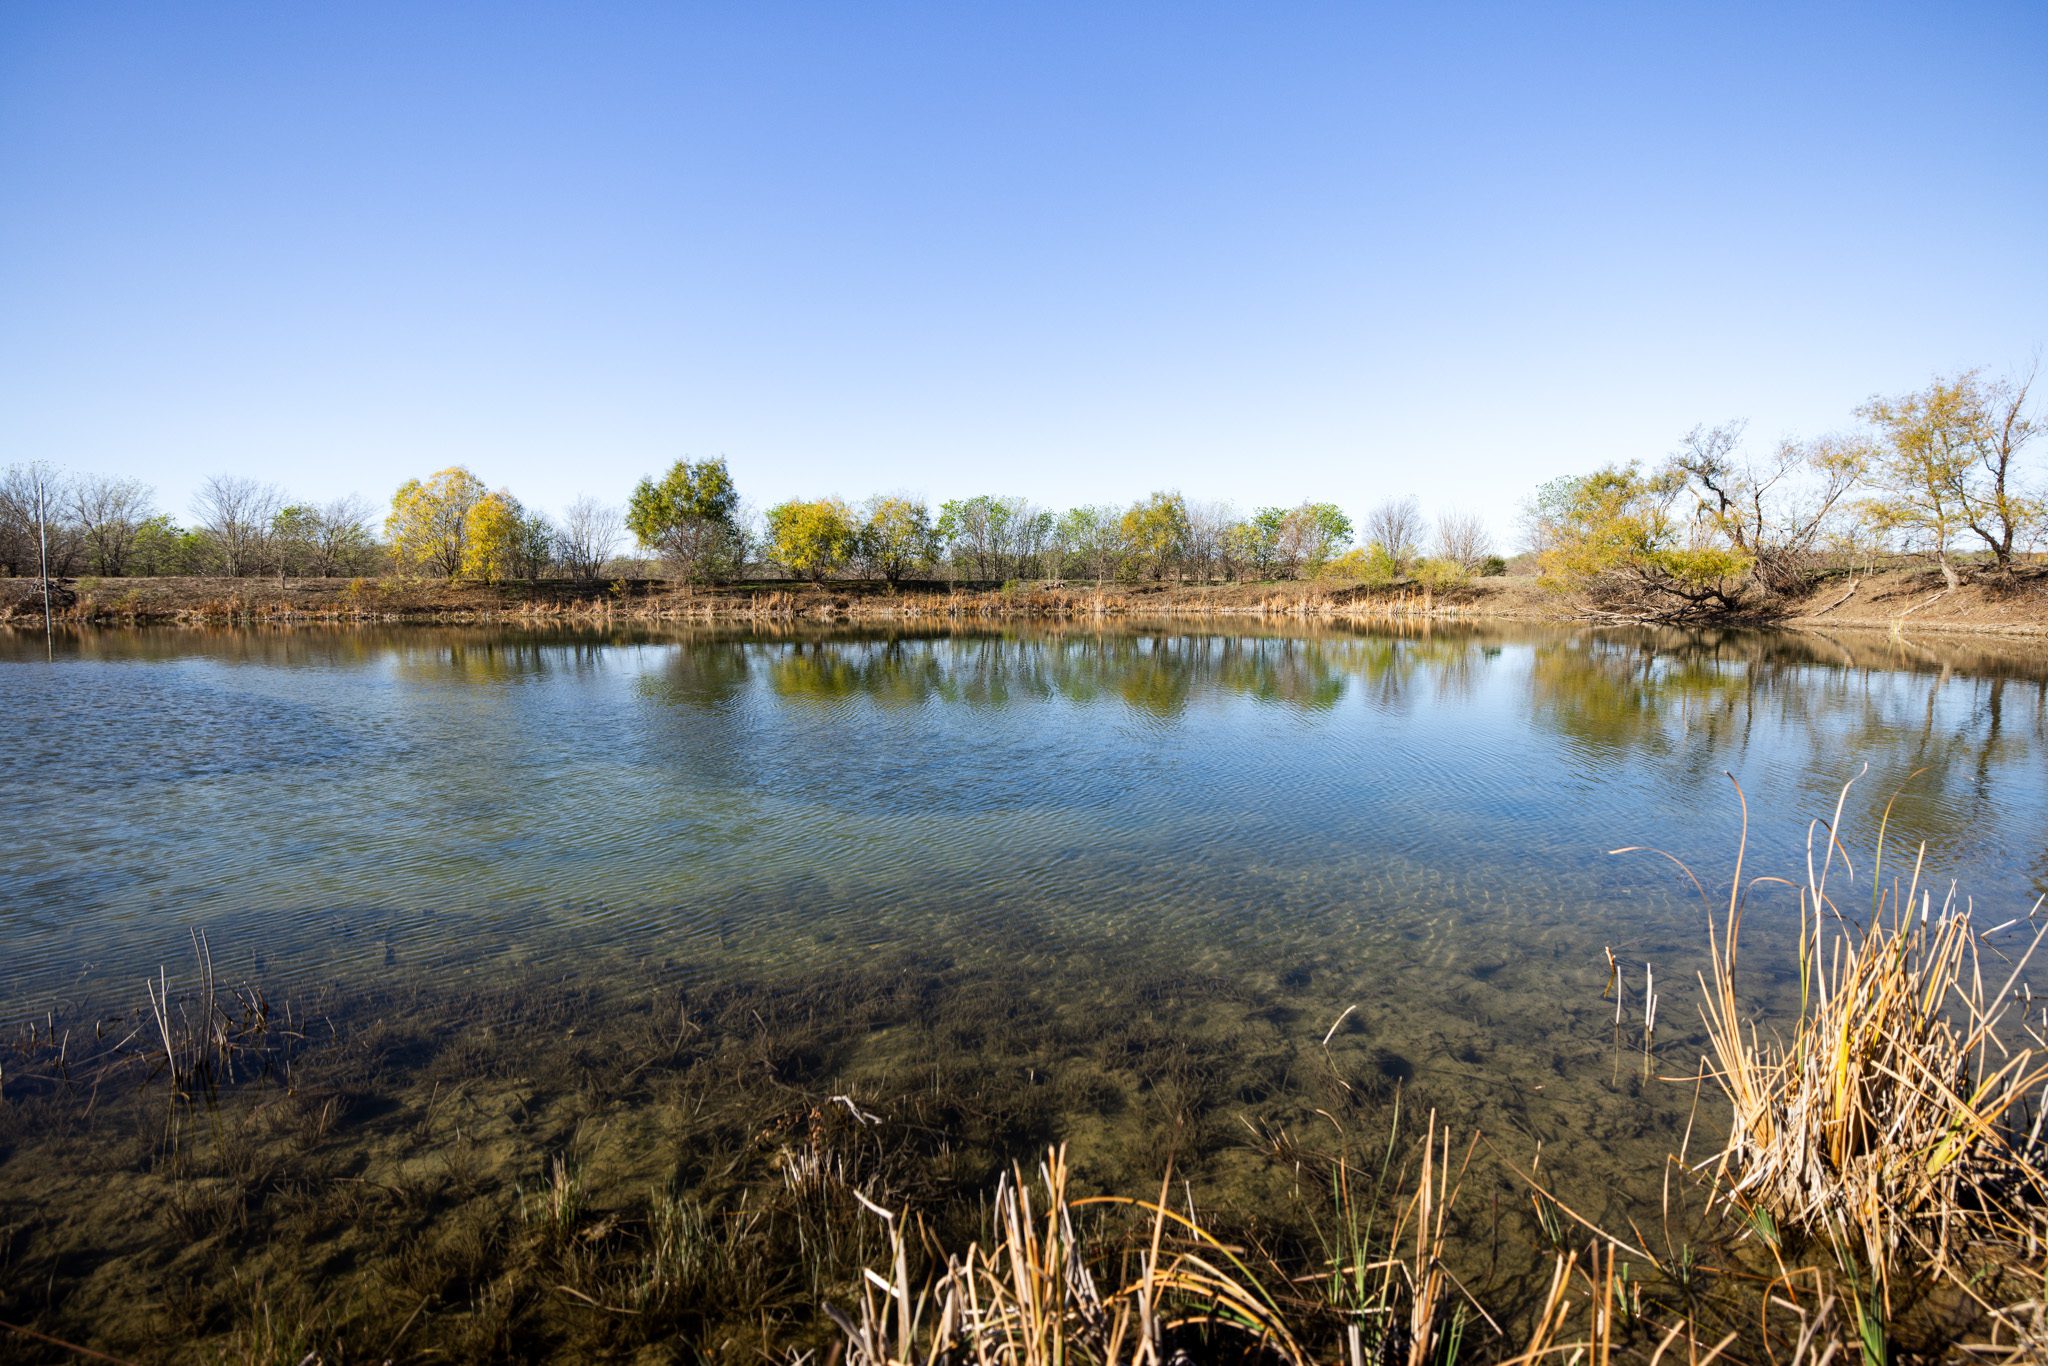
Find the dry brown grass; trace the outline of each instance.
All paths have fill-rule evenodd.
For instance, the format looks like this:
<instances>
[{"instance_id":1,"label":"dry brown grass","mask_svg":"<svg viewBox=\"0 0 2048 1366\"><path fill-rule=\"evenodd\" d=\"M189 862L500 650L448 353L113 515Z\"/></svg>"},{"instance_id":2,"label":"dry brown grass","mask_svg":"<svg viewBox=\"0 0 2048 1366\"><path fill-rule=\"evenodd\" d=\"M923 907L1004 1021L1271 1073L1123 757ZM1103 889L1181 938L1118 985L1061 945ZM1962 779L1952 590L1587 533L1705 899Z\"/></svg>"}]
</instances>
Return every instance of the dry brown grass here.
<instances>
[{"instance_id":1,"label":"dry brown grass","mask_svg":"<svg viewBox=\"0 0 2048 1366\"><path fill-rule=\"evenodd\" d=\"M1860 925L1845 914L1829 890L1829 874L1849 859L1837 836L1840 802L1834 824L1814 824L1822 846L1799 893L1801 1010L1787 1037L1767 1036L1745 1013L1736 978L1745 888L1739 865L1723 922L1710 928L1712 963L1702 981L1714 1076L1733 1109L1730 1138L1718 1161L1728 1198L1765 1229L1793 1230L1822 1239L1887 1296L1894 1275L1947 1272L1964 1252L1977 1257L1999 1247L2037 1259L2048 1227L2048 1181L2042 1168L2042 1115L2048 1071L2038 1036L2009 1024L2028 961L2048 930L2031 916L2011 918L1993 932L2022 928L2013 956L1990 944L1952 888L1938 907L1921 884L1924 847L1907 881L1883 881L1883 834L1873 868L1873 905Z\"/></svg>"},{"instance_id":2,"label":"dry brown grass","mask_svg":"<svg viewBox=\"0 0 2048 1366\"><path fill-rule=\"evenodd\" d=\"M854 1313L828 1309L844 1334L847 1366L925 1366L971 1362L978 1366L1053 1366L1057 1363L1091 1363L1095 1366L1164 1366L1175 1357L1166 1344L1191 1327L1238 1339L1245 1350L1291 1366L1308 1366L1309 1358L1288 1329L1281 1306L1235 1249L1168 1205L1164 1183L1158 1200L1070 1199L1066 1152L1056 1146L1040 1166L1036 1193L1020 1167L998 1186L991 1244L946 1257L943 1270L921 1289L911 1278L906 1217L862 1200L888 1226L892 1256L886 1273L869 1269ZM1121 1205L1150 1217L1150 1235L1133 1268L1104 1289L1076 1234L1075 1210L1090 1205Z\"/></svg>"}]
</instances>

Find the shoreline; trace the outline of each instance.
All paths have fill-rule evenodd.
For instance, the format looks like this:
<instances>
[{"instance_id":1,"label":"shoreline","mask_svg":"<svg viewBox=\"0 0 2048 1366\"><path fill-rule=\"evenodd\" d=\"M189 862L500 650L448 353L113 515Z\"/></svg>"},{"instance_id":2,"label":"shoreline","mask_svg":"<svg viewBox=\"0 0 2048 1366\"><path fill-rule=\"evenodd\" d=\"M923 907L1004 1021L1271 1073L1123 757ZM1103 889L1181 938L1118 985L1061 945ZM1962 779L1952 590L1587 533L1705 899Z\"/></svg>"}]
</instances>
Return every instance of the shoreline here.
<instances>
[{"instance_id":1,"label":"shoreline","mask_svg":"<svg viewBox=\"0 0 2048 1366\"><path fill-rule=\"evenodd\" d=\"M1878 631L2048 639L2048 574L2033 573L2008 590L1977 581L1945 594L1933 573L1892 570L1853 578L1846 593L1839 578L1826 581L1781 613L1710 623L1657 623L1589 614L1525 576L1481 579L1438 592L1415 584L1371 589L1351 585L1279 581L1225 584L958 586L940 582L807 584L778 581L680 589L658 579L583 583L555 580L488 585L395 579L230 580L199 578L57 580L56 622L68 628L254 625L537 624L915 624L1212 618L1364 625L1377 623L1514 621L1566 626L1661 626L1682 630L1757 629ZM31 630L41 626L41 602L32 579L0 586L0 629Z\"/></svg>"}]
</instances>

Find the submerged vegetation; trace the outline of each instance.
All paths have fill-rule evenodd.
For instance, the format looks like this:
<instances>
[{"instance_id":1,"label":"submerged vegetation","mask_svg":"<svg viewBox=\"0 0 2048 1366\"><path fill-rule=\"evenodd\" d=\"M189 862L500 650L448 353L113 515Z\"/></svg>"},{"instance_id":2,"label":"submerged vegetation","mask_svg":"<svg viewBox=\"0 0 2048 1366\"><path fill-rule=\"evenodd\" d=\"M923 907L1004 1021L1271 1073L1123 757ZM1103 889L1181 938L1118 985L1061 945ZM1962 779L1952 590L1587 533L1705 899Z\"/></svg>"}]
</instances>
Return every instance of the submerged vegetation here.
<instances>
[{"instance_id":1,"label":"submerged vegetation","mask_svg":"<svg viewBox=\"0 0 2048 1366\"><path fill-rule=\"evenodd\" d=\"M1400 1162L1392 1135L1360 1215L1359 1172L1343 1149L1276 1142L1276 1154L1329 1187L1323 1267L1270 1246L1246 1247L1171 1205L1171 1173L1154 1201L1068 1198L1064 1153L1054 1150L1040 1170L1045 1214L1034 1221L1021 1168L999 1188L988 1242L948 1256L922 1288L906 1273L906 1236L889 1210L890 1262L868 1272L856 1315L833 1311L858 1366L1234 1360L1437 1363L1771 1360L1799 1363L1948 1359L2023 1362L2048 1356L2048 1141L2048 1033L2012 1007L2033 1001L2023 973L2048 930L2029 913L1979 934L1953 894L1936 914L1918 880L1883 882L1881 834L1871 873L1875 901L1865 922L1853 924L1827 892L1830 872L1849 856L1834 821L1814 823L1822 849L1801 893L1800 1007L1787 1039L1758 1019L1736 985L1737 938L1749 891L1738 855L1723 921L1709 907L1710 965L1699 981L1710 1050L1697 1075L1728 1101L1728 1140L1702 1169L1681 1148L1664 1174L1660 1256L1640 1221L1611 1232L1559 1202L1533 1168L1523 1179L1551 1258L1547 1289L1532 1298L1526 1286L1492 1305L1455 1273L1472 1226L1450 1222L1478 1137L1458 1156L1433 1114ZM1073 1230L1083 1209L1103 1204L1144 1214L1151 1226L1125 1238L1105 1296ZM1697 1203L1689 1237L1673 1247L1674 1211L1690 1195ZM1988 945L1985 935L2019 928L2013 957ZM1651 1047L1656 1006L1646 987L1643 1045ZM1714 1178L1701 1189L1672 1193L1703 1169ZM1987 987L1984 959L2003 964L2000 986Z\"/></svg>"},{"instance_id":2,"label":"submerged vegetation","mask_svg":"<svg viewBox=\"0 0 2048 1366\"><path fill-rule=\"evenodd\" d=\"M1803 879L1750 878L1739 859L1721 910L1707 909L1697 1000L1683 983L1684 961L1581 963L1552 978L1577 1057L1461 1092L1447 1074L1418 1075L1380 998L1312 1022L1286 1006L1286 989L1340 964L1172 975L1156 944L1095 945L1058 980L1034 978L1026 945L996 943L980 965L900 954L782 977L725 975L681 987L605 969L588 985L529 981L467 994L394 980L378 991L303 988L292 1003L221 984L216 947L195 936L184 985L164 970L126 1014L33 1021L5 1049L0 1113L0 1355L37 1360L71 1342L111 1356L246 1361L698 1358L908 1363L1445 1362L2032 1360L2044 1349L2044 1034L2026 968L2048 924L2023 910L1982 931L1967 903L1933 904L1921 876L1853 865L1837 809ZM1533 1145L1495 1088L1554 1090L1590 1144ZM1800 892L1797 933L1759 931L1750 899L1786 885ZM1781 962L1760 971L1736 946L1756 935ZM1859 917L1838 890L1854 882L1872 898Z\"/></svg>"}]
</instances>

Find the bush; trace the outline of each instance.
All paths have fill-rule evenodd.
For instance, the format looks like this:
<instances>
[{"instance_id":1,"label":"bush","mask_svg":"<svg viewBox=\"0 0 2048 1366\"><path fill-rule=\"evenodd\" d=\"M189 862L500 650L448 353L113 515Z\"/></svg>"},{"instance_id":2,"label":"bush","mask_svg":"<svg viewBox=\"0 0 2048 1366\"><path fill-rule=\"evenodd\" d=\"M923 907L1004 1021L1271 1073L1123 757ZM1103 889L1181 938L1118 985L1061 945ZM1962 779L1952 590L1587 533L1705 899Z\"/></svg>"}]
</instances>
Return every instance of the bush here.
<instances>
[{"instance_id":1,"label":"bush","mask_svg":"<svg viewBox=\"0 0 2048 1366\"><path fill-rule=\"evenodd\" d=\"M1462 564L1446 558L1430 557L1420 561L1412 572L1411 577L1415 583L1431 591L1441 591L1463 585L1470 577Z\"/></svg>"},{"instance_id":2,"label":"bush","mask_svg":"<svg viewBox=\"0 0 2048 1366\"><path fill-rule=\"evenodd\" d=\"M1504 558L1498 555L1489 555L1482 561L1478 571L1480 577L1498 577L1505 576L1508 570L1508 563Z\"/></svg>"},{"instance_id":3,"label":"bush","mask_svg":"<svg viewBox=\"0 0 2048 1366\"><path fill-rule=\"evenodd\" d=\"M1399 578L1396 564L1383 550L1376 546L1348 551L1325 564L1316 576L1320 581L1348 584L1364 588L1390 588Z\"/></svg>"}]
</instances>

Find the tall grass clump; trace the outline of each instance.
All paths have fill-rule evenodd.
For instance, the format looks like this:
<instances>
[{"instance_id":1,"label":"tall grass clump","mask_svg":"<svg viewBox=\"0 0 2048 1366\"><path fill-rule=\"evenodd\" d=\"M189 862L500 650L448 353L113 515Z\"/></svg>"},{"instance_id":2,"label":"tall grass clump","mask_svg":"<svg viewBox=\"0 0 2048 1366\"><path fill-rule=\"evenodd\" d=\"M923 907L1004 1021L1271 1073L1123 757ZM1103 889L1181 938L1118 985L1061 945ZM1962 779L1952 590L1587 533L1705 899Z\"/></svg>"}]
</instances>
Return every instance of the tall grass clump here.
<instances>
[{"instance_id":1,"label":"tall grass clump","mask_svg":"<svg viewBox=\"0 0 2048 1366\"><path fill-rule=\"evenodd\" d=\"M1050 1149L1033 1184L1017 1167L998 1186L985 1241L957 1255L925 1248L936 1268L922 1279L913 1274L916 1224L863 1198L862 1203L889 1227L890 1263L863 1273L862 1298L851 1311L826 1307L842 1334L847 1366L1158 1366L1194 1362L1255 1362L1273 1366L1311 1366L1333 1348L1349 1366L1443 1366L1471 1353L1468 1330L1483 1323L1497 1341L1500 1326L1466 1294L1447 1266L1452 1214L1479 1140L1476 1134L1460 1152L1434 1114L1397 1161L1398 1137L1391 1137L1378 1174L1369 1179L1340 1156L1330 1166L1331 1219L1321 1233L1322 1266L1288 1265L1205 1226L1193 1208L1169 1205L1170 1173L1155 1200L1072 1196L1064 1147ZM1108 1215L1091 1242L1076 1226L1088 1215Z\"/></svg>"},{"instance_id":2,"label":"tall grass clump","mask_svg":"<svg viewBox=\"0 0 2048 1366\"><path fill-rule=\"evenodd\" d=\"M830 1305L827 1311L842 1331L847 1366L1056 1366L1160 1366L1185 1356L1188 1341L1228 1339L1227 1357L1307 1366L1308 1358L1287 1327L1281 1299L1264 1286L1237 1250L1167 1205L1164 1184L1158 1202L1112 1197L1072 1200L1064 1148L1055 1147L1040 1166L1036 1193L1019 1166L997 1187L989 1242L946 1257L942 1269L921 1283L913 1277L905 1216L861 1200L889 1228L890 1258L886 1271L866 1270L862 1296L851 1313ZM1105 1284L1076 1234L1076 1210L1089 1205L1122 1206L1150 1217L1150 1236Z\"/></svg>"},{"instance_id":3,"label":"tall grass clump","mask_svg":"<svg viewBox=\"0 0 2048 1366\"><path fill-rule=\"evenodd\" d=\"M1810 826L1805 883L1770 878L1742 881L1747 828L1725 912L1709 916L1710 966L1701 978L1711 1075L1731 1107L1729 1137L1716 1162L1723 1197L1776 1251L1793 1239L1816 1241L1832 1252L1858 1319L1857 1345L1866 1361L1885 1357L1885 1318L1901 1295L1923 1300L1936 1282L1996 1313L1982 1295L2005 1272L2039 1266L2048 1249L2048 1188L2042 1126L2048 1091L2048 1048L2014 1003L2031 999L2024 972L2048 928L2029 913L1981 932L1952 887L1940 904L1922 884L1924 845L1906 879L1884 877L1884 821L1880 826L1867 915L1851 916L1835 898L1830 875L1855 876L1838 831L1846 785L1832 821ZM1796 889L1800 905L1799 1014L1782 1031L1757 1024L1737 984L1739 947L1746 892L1767 881ZM2012 929L2010 952L1993 937Z\"/></svg>"}]
</instances>

